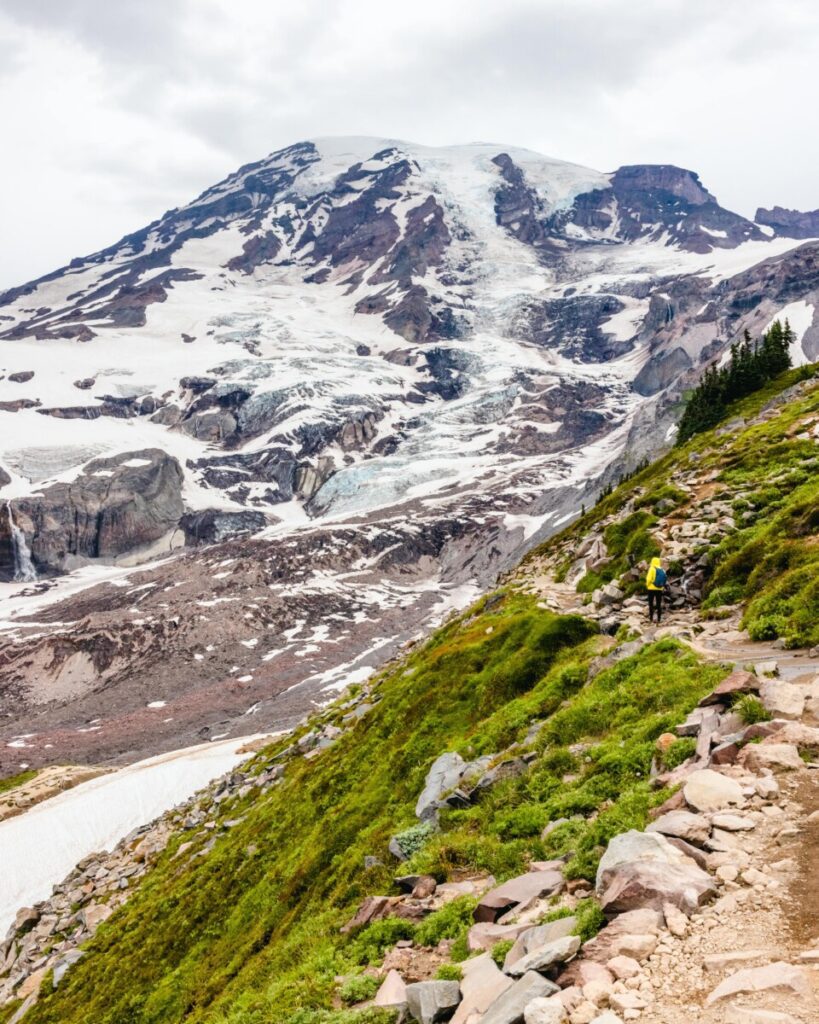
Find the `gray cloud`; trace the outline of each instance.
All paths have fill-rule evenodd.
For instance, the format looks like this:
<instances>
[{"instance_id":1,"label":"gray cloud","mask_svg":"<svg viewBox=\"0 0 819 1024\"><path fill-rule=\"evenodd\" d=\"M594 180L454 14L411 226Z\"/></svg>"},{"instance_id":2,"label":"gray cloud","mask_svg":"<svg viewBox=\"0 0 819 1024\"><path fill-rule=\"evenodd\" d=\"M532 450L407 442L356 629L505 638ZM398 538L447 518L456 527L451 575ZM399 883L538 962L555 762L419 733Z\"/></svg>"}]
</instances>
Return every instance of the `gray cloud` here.
<instances>
[{"instance_id":1,"label":"gray cloud","mask_svg":"<svg viewBox=\"0 0 819 1024\"><path fill-rule=\"evenodd\" d=\"M780 0L774 14L767 0L475 0L417 0L412 7L367 0L304 0L295 6L265 0L147 0L125 5L103 0L0 0L0 97L6 146L16 158L0 167L4 194L16 197L4 222L7 245L0 249L0 286L44 272L80 251L96 249L186 200L239 165L301 138L324 134L373 134L439 144L488 139L607 169L629 162L673 162L694 168L724 203L749 214L757 203L819 207L812 171L819 147L796 97L811 98L815 91L814 57L819 43L819 12L809 0Z\"/></svg>"}]
</instances>

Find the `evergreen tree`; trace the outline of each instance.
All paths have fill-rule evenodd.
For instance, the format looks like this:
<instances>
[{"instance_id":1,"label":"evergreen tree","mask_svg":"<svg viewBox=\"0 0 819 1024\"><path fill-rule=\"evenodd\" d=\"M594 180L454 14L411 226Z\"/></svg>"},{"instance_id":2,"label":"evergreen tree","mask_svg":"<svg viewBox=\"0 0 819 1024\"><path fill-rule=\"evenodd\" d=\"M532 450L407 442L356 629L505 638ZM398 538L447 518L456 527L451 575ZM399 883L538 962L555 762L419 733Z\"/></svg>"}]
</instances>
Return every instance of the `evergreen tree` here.
<instances>
[{"instance_id":1,"label":"evergreen tree","mask_svg":"<svg viewBox=\"0 0 819 1024\"><path fill-rule=\"evenodd\" d=\"M790 349L796 337L788 321L784 325L777 319L759 342L753 340L748 330L744 330L743 341L732 343L728 363L719 369L713 364L704 371L699 383L690 396L679 425L677 444L681 444L697 433L710 428L722 419L730 403L755 391L792 366Z\"/></svg>"}]
</instances>

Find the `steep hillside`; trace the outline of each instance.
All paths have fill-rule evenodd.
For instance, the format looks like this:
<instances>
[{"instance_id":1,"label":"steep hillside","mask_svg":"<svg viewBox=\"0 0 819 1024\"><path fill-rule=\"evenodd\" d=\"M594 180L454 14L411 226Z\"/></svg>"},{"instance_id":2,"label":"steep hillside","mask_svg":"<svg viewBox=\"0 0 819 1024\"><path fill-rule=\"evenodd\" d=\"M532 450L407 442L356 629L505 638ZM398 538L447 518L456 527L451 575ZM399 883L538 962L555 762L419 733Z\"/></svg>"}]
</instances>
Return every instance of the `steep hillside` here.
<instances>
[{"instance_id":1,"label":"steep hillside","mask_svg":"<svg viewBox=\"0 0 819 1024\"><path fill-rule=\"evenodd\" d=\"M778 1002L787 1022L815 1020L816 923L793 910L795 894L815 892L815 827L804 820L819 804L815 774L803 764L819 751L817 634L819 384L808 367L791 373L731 409L729 421L681 446L620 485L574 525L528 557L503 585L361 686L321 709L243 768L161 822L154 838L129 837L106 866L98 854L58 888L52 902L22 916L6 945L6 996L27 998L29 1024L171 1024L182 1021L215 1024L368 1024L397 1019L385 1003L408 1001L417 1020L447 1019L463 996L456 1020L518 1023L534 997L547 1001L530 1020L612 1021L730 1021ZM672 605L662 628L649 628L637 594L645 560L660 547L668 558ZM96 906L121 904L103 924ZM79 959L71 950L90 933Z\"/></svg>"},{"instance_id":2,"label":"steep hillside","mask_svg":"<svg viewBox=\"0 0 819 1024\"><path fill-rule=\"evenodd\" d=\"M0 296L0 580L0 696L13 711L0 728L0 773L54 762L117 763L211 738L289 726L344 678L366 679L407 640L426 634L452 609L466 607L534 544L561 528L615 473L668 445L684 389L747 328L756 336L777 316L791 319L796 365L819 355L817 241L724 210L692 171L665 165L629 165L606 174L519 149L486 144L435 149L387 139L352 138L303 141L240 169L192 201L115 244Z\"/></svg>"}]
</instances>

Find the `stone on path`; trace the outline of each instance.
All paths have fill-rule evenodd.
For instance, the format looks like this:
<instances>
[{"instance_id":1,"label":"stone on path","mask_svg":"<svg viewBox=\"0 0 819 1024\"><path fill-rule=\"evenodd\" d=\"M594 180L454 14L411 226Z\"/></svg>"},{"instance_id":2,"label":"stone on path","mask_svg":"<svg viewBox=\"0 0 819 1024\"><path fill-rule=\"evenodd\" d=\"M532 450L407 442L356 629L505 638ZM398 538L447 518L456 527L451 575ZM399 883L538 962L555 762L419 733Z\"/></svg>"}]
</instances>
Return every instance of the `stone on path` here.
<instances>
[{"instance_id":1,"label":"stone on path","mask_svg":"<svg viewBox=\"0 0 819 1024\"><path fill-rule=\"evenodd\" d=\"M521 1024L524 1018L525 1009L534 999L551 996L559 991L557 986L536 972L532 971L526 974L500 995L490 1006L481 1019L481 1024Z\"/></svg>"},{"instance_id":2,"label":"stone on path","mask_svg":"<svg viewBox=\"0 0 819 1024\"><path fill-rule=\"evenodd\" d=\"M658 832L666 836L674 836L693 843L703 844L709 837L711 830L711 826L708 820L702 816L686 810L676 810L664 814L647 826L646 832Z\"/></svg>"},{"instance_id":3,"label":"stone on path","mask_svg":"<svg viewBox=\"0 0 819 1024\"><path fill-rule=\"evenodd\" d=\"M754 1008L743 1006L733 1005L726 1008L724 1020L726 1024L800 1024L791 1014L773 1010Z\"/></svg>"},{"instance_id":4,"label":"stone on path","mask_svg":"<svg viewBox=\"0 0 819 1024\"><path fill-rule=\"evenodd\" d=\"M710 993L706 1000L706 1005L711 1005L720 1000L737 994L775 990L789 991L804 998L810 997L810 987L805 968L793 966L783 961L778 961L762 967L741 970L728 977Z\"/></svg>"},{"instance_id":5,"label":"stone on path","mask_svg":"<svg viewBox=\"0 0 819 1024\"><path fill-rule=\"evenodd\" d=\"M703 961L703 966L706 971L720 971L726 968L758 960L770 960L771 952L760 949L748 949L750 950L733 951L706 955Z\"/></svg>"},{"instance_id":6,"label":"stone on path","mask_svg":"<svg viewBox=\"0 0 819 1024\"><path fill-rule=\"evenodd\" d=\"M450 1018L461 999L459 982L453 981L423 981L406 986L406 996L409 1013L418 1024L436 1024Z\"/></svg>"},{"instance_id":7,"label":"stone on path","mask_svg":"<svg viewBox=\"0 0 819 1024\"><path fill-rule=\"evenodd\" d=\"M742 805L744 801L742 789L736 780L710 769L701 769L692 773L686 780L683 791L686 802L695 810L703 812L721 810L731 805Z\"/></svg>"},{"instance_id":8,"label":"stone on path","mask_svg":"<svg viewBox=\"0 0 819 1024\"><path fill-rule=\"evenodd\" d=\"M804 764L795 745L787 743L776 743L768 744L748 744L742 751L739 758L740 764L752 771L760 772L765 769L778 770L799 770L804 768Z\"/></svg>"},{"instance_id":9,"label":"stone on path","mask_svg":"<svg viewBox=\"0 0 819 1024\"><path fill-rule=\"evenodd\" d=\"M740 815L724 813L714 813L711 819L712 826L726 831L733 832L748 831L753 830L756 826L755 822L748 818Z\"/></svg>"},{"instance_id":10,"label":"stone on path","mask_svg":"<svg viewBox=\"0 0 819 1024\"><path fill-rule=\"evenodd\" d=\"M626 980L635 976L641 972L641 967L638 961L634 958L623 955L618 955L607 962L606 966L611 972L617 980Z\"/></svg>"},{"instance_id":11,"label":"stone on path","mask_svg":"<svg viewBox=\"0 0 819 1024\"><path fill-rule=\"evenodd\" d=\"M672 903L664 903L662 909L669 932L673 935L679 937L683 936L688 931L688 918L677 906Z\"/></svg>"},{"instance_id":12,"label":"stone on path","mask_svg":"<svg viewBox=\"0 0 819 1024\"><path fill-rule=\"evenodd\" d=\"M568 1015L564 1006L558 997L554 996L549 998L539 997L528 1004L524 1012L524 1024L564 1024L568 1019Z\"/></svg>"}]
</instances>

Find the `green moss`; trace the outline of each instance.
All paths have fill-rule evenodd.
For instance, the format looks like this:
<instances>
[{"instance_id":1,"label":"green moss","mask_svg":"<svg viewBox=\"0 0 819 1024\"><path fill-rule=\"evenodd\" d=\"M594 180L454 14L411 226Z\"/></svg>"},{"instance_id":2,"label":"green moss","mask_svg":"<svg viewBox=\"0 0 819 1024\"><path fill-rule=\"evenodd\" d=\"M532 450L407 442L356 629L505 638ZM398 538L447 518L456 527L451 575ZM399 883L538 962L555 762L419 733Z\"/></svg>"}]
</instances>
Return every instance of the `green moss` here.
<instances>
[{"instance_id":1,"label":"green moss","mask_svg":"<svg viewBox=\"0 0 819 1024\"><path fill-rule=\"evenodd\" d=\"M453 981L461 981L463 977L463 970L460 965L456 963L444 964L439 967L436 973L436 980Z\"/></svg>"},{"instance_id":2,"label":"green moss","mask_svg":"<svg viewBox=\"0 0 819 1024\"><path fill-rule=\"evenodd\" d=\"M501 969L508 953L514 944L512 940L503 939L499 941L492 946L491 955L492 959Z\"/></svg>"},{"instance_id":3,"label":"green moss","mask_svg":"<svg viewBox=\"0 0 819 1024\"><path fill-rule=\"evenodd\" d=\"M12 776L8 777L4 779L0 779L0 794L10 791L18 787L35 778L38 773L37 770L27 770Z\"/></svg>"},{"instance_id":4,"label":"green moss","mask_svg":"<svg viewBox=\"0 0 819 1024\"><path fill-rule=\"evenodd\" d=\"M663 767L667 772L672 770L694 755L696 748L696 739L692 737L684 737L676 739L666 750L662 760Z\"/></svg>"},{"instance_id":5,"label":"green moss","mask_svg":"<svg viewBox=\"0 0 819 1024\"><path fill-rule=\"evenodd\" d=\"M739 698L732 706L732 710L735 711L746 725L754 724L770 720L771 716L758 697L748 694Z\"/></svg>"},{"instance_id":6,"label":"green moss","mask_svg":"<svg viewBox=\"0 0 819 1024\"><path fill-rule=\"evenodd\" d=\"M380 986L379 981L374 977L363 974L355 974L346 978L339 988L339 998L348 1006L368 1000L374 997Z\"/></svg>"}]
</instances>

